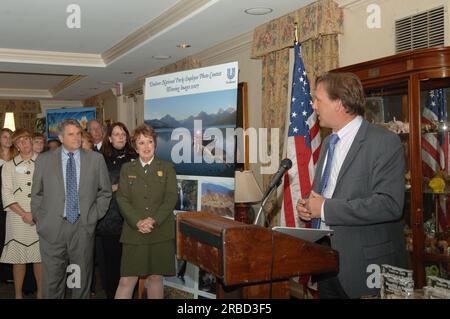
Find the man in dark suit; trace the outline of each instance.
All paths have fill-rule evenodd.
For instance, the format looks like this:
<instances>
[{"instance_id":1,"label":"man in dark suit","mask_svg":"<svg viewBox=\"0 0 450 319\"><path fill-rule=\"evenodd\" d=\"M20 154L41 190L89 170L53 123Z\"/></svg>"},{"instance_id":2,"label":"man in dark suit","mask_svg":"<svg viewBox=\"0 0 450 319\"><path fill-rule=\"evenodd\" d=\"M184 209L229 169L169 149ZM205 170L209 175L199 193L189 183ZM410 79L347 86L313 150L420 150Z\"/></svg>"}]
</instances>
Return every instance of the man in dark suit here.
<instances>
[{"instance_id":1,"label":"man in dark suit","mask_svg":"<svg viewBox=\"0 0 450 319\"><path fill-rule=\"evenodd\" d=\"M74 276L72 298L88 298L92 277L95 228L98 220L104 216L108 208L112 193L108 172L102 155L98 153L81 149L81 127L76 120L66 119L60 125L59 138L63 145L56 150L43 153L37 158L32 187L31 209L40 239L40 249L42 260L42 281L44 298L64 298L66 283L66 267L71 263Z\"/></svg>"},{"instance_id":2,"label":"man in dark suit","mask_svg":"<svg viewBox=\"0 0 450 319\"><path fill-rule=\"evenodd\" d=\"M365 101L363 88L360 81L355 75L348 73L329 73L317 78L314 106L322 127L332 128L332 133L324 140L315 174L313 191L308 199L300 199L297 204L297 210L301 219L307 221L312 220L313 224L323 229L331 228L334 232L330 239L331 247L338 251L340 260L339 273L320 276L318 285L321 298L358 298L365 295L375 294L379 291L370 284L368 265L388 264L405 267L407 262L403 236L402 217L405 191L404 182L405 165L403 148L398 136L363 119Z\"/></svg>"},{"instance_id":3,"label":"man in dark suit","mask_svg":"<svg viewBox=\"0 0 450 319\"><path fill-rule=\"evenodd\" d=\"M93 119L89 121L88 120L87 129L87 130L91 135L93 139L94 143L94 150L100 152L101 150L102 145L105 132L103 125L98 122L97 120Z\"/></svg>"}]
</instances>

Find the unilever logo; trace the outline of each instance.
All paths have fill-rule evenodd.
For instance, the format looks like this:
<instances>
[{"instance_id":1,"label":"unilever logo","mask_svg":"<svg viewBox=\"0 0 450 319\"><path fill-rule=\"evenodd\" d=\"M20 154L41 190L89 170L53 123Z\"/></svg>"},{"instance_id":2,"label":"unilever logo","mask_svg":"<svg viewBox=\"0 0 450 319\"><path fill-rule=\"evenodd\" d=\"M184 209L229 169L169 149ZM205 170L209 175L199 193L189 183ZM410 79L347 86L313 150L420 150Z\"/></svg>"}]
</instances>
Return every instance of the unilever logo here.
<instances>
[{"instance_id":1,"label":"unilever logo","mask_svg":"<svg viewBox=\"0 0 450 319\"><path fill-rule=\"evenodd\" d=\"M236 72L236 68L234 67L232 68L228 68L227 71L227 77L228 79L227 84L234 83L235 83Z\"/></svg>"}]
</instances>

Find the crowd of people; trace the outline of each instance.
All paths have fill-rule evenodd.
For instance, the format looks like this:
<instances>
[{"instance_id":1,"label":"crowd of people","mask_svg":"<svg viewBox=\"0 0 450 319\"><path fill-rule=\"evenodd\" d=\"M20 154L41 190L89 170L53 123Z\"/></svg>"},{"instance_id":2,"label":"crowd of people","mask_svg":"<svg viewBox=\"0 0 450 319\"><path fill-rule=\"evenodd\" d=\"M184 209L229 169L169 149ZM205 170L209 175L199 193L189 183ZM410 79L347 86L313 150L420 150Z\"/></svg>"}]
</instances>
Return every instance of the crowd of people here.
<instances>
[{"instance_id":1,"label":"crowd of people","mask_svg":"<svg viewBox=\"0 0 450 319\"><path fill-rule=\"evenodd\" d=\"M46 141L45 135L18 128L15 132L3 128L0 132L1 211L0 216L0 281L14 281L15 298L20 299L27 293L35 293L36 298L67 298L70 292L72 298L92 298L96 294L95 287L102 286L107 298L131 298L138 278L148 277L147 298L163 298L163 275L175 275L175 242L173 210L177 199L176 176L173 164L155 157L156 133L152 128L144 124L136 128L132 137L124 124L118 121L106 128L96 120L89 121L86 132L74 119L65 119L59 126L58 139ZM70 288L66 283L67 275L80 276ZM94 281L96 264L100 277L100 285Z\"/></svg>"},{"instance_id":2,"label":"crowd of people","mask_svg":"<svg viewBox=\"0 0 450 319\"><path fill-rule=\"evenodd\" d=\"M0 214L4 231L0 237L2 244L1 263L12 265L16 298L22 298L24 281L29 263L36 279L36 298L64 298L66 289L66 273L69 263L75 276L78 268L79 285L72 289L72 298L89 298L93 292L92 273L96 262L99 267L101 282L108 298L132 298L138 278L148 277L147 296L153 298L163 298L163 275L175 275L175 232L173 212L177 202L177 182L173 164L155 157L157 142L155 130L147 125L137 126L132 137L124 124L115 122L105 131L98 121L89 121L87 133L83 131L77 121L68 119L60 124L59 141L49 141L45 150L43 136L20 129L13 132L3 128L0 135L1 191L2 207L7 213ZM321 298L357 298L378 293L379 288L368 285L368 266L386 264L407 268L408 260L403 238L402 220L405 188L404 179L405 163L401 141L397 135L364 120L365 97L361 82L353 73L327 73L316 79L313 108L322 126L333 131L323 142L310 195L297 201L297 215L305 222L311 222L314 228L333 230L333 236L324 238L320 243L339 251L339 272L313 276Z\"/></svg>"}]
</instances>

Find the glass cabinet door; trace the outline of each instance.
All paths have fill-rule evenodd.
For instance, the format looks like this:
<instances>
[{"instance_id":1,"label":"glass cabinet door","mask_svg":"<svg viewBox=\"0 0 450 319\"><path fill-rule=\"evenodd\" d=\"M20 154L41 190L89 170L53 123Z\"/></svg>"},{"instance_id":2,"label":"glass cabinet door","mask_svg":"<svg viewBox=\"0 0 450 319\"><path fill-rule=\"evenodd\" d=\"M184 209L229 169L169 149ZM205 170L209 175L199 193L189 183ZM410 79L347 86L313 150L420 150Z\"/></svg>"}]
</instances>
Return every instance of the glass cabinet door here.
<instances>
[{"instance_id":1,"label":"glass cabinet door","mask_svg":"<svg viewBox=\"0 0 450 319\"><path fill-rule=\"evenodd\" d=\"M413 261L412 253L413 249L413 237L411 223L412 222L411 215L411 174L410 170L411 164L409 148L410 136L409 110L408 87L408 79L404 79L380 88L377 87L365 89L366 97L365 117L368 121L383 127L395 133L399 136L404 148L405 164L405 198L403 219L404 221L404 230L406 246L407 250L411 252L410 264L412 269Z\"/></svg>"},{"instance_id":2,"label":"glass cabinet door","mask_svg":"<svg viewBox=\"0 0 450 319\"><path fill-rule=\"evenodd\" d=\"M450 99L450 78L442 78L438 79L430 79L420 82L421 136L422 189L423 193L423 220L424 260L425 274L438 276L444 278L450 279L450 252L449 248L450 240L450 165L449 130L448 103Z\"/></svg>"}]
</instances>

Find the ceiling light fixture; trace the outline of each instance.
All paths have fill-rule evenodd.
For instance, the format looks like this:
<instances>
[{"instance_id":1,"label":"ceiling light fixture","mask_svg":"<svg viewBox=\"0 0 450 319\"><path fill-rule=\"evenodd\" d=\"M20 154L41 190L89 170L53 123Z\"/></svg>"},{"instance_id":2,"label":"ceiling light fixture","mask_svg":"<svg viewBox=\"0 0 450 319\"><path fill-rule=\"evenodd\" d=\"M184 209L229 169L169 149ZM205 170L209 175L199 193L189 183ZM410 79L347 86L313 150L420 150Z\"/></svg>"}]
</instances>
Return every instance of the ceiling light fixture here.
<instances>
[{"instance_id":1,"label":"ceiling light fixture","mask_svg":"<svg viewBox=\"0 0 450 319\"><path fill-rule=\"evenodd\" d=\"M273 10L272 8L256 7L257 8L251 8L244 10L245 13L251 15L257 15L257 16L261 15L265 15L270 13L274 11Z\"/></svg>"},{"instance_id":2,"label":"ceiling light fixture","mask_svg":"<svg viewBox=\"0 0 450 319\"><path fill-rule=\"evenodd\" d=\"M126 72L122 72L122 74L129 75L133 74L133 72L129 71L124 71Z\"/></svg>"},{"instance_id":3,"label":"ceiling light fixture","mask_svg":"<svg viewBox=\"0 0 450 319\"><path fill-rule=\"evenodd\" d=\"M166 60L171 58L171 56L169 55L156 55L151 57L154 59L159 60Z\"/></svg>"},{"instance_id":4,"label":"ceiling light fixture","mask_svg":"<svg viewBox=\"0 0 450 319\"><path fill-rule=\"evenodd\" d=\"M185 42L178 44L177 47L180 48L184 49L187 48L191 47L191 45Z\"/></svg>"}]
</instances>

